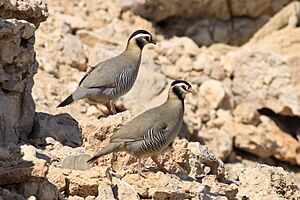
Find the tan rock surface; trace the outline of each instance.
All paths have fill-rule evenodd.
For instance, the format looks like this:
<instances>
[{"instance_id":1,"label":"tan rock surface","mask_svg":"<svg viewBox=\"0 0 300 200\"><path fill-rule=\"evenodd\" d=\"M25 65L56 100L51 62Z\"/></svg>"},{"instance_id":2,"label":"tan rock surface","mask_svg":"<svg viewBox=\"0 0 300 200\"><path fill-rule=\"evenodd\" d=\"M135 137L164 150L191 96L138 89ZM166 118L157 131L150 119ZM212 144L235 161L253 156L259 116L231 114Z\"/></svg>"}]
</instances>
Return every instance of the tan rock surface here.
<instances>
[{"instance_id":1,"label":"tan rock surface","mask_svg":"<svg viewBox=\"0 0 300 200\"><path fill-rule=\"evenodd\" d=\"M299 143L294 133L290 135L284 128L299 118L299 106L298 67L300 63L298 53L298 27L288 25L297 22L298 10L288 13L287 27L270 29L265 36L254 43L249 43L240 48L222 44L214 44L209 47L201 47L197 45L219 42L242 44L272 15L290 1L239 1L193 2L198 5L190 9L190 0L178 7L161 7L154 17L163 17L158 24L154 24L129 10L125 11L114 1L65 1L49 0L49 20L40 26L35 37L35 28L46 16L45 3L38 1L4 1L5 6L1 7L0 32L0 114L0 170L1 194L12 197L14 192L31 199L89 199L189 198L194 199L240 199L248 197L252 199L297 199L300 194L296 184L300 185L299 172ZM138 114L165 101L170 82L176 78L188 80L199 94L186 97L184 125L172 148L158 159L174 174L162 174L150 159L143 159L142 165L146 178L136 175L136 159L123 152L103 156L92 166L85 161L109 142L110 135ZM82 100L60 110L55 107L75 89L86 68L121 52L124 48L128 35L138 28L148 29L157 41L157 46L147 46L143 52L141 69L134 87L131 92L117 101L119 110L130 109L117 115L96 119L107 112L105 107ZM260 116L257 110L264 108L271 109L278 115L287 115L289 120L279 124L272 117ZM34 79L33 95L38 113L34 114L35 110L31 95L33 82L32 78L37 69L33 45L36 37L35 49L40 68ZM149 1L144 1L141 6L151 5L145 14L149 13L156 6L164 6L166 2L158 1L155 5ZM271 26L279 18L275 16L266 27ZM295 8L296 3L291 3L285 10ZM265 165L256 165L259 163L284 167L284 169ZM17 13L20 19L7 19ZM294 132L300 129L295 122ZM165 9L173 10L169 14Z\"/></svg>"}]
</instances>

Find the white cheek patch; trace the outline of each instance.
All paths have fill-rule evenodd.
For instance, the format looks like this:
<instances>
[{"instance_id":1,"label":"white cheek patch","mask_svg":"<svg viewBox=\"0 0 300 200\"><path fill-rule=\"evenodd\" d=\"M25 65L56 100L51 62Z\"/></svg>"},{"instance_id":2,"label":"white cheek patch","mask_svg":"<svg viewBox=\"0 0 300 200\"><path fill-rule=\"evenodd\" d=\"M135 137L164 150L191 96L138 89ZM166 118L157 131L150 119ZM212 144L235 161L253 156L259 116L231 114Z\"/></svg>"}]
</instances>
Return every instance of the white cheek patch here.
<instances>
[{"instance_id":1,"label":"white cheek patch","mask_svg":"<svg viewBox=\"0 0 300 200\"><path fill-rule=\"evenodd\" d=\"M176 83L178 84L174 84L180 87L181 89L185 91L187 90L189 86L187 84L183 83ZM186 90L183 89L182 87L186 88Z\"/></svg>"},{"instance_id":2,"label":"white cheek patch","mask_svg":"<svg viewBox=\"0 0 300 200\"><path fill-rule=\"evenodd\" d=\"M151 38L151 35L142 33L140 33L138 34L133 37L134 39L142 37L147 37Z\"/></svg>"}]
</instances>

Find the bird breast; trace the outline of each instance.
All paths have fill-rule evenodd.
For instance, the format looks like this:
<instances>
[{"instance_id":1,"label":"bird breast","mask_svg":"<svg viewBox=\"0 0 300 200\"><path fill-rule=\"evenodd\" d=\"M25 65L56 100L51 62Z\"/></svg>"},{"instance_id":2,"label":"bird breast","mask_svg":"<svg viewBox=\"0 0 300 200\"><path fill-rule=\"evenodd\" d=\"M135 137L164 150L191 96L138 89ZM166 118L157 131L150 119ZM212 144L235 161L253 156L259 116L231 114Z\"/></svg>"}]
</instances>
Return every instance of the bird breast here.
<instances>
[{"instance_id":1,"label":"bird breast","mask_svg":"<svg viewBox=\"0 0 300 200\"><path fill-rule=\"evenodd\" d=\"M123 70L122 71L119 75L115 80L115 86L116 86L112 91L112 96L115 98L117 98L127 93L133 86L137 76L137 71L139 70L132 68L127 68Z\"/></svg>"}]
</instances>

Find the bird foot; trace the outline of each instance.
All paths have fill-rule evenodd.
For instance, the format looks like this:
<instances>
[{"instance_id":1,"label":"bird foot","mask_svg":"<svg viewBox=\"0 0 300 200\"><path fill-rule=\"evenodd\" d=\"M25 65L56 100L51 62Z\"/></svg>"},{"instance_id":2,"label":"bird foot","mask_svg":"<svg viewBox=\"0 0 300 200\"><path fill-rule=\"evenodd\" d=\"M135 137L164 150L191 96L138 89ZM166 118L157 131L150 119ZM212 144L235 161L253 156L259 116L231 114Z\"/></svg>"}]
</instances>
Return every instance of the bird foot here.
<instances>
[{"instance_id":1,"label":"bird foot","mask_svg":"<svg viewBox=\"0 0 300 200\"><path fill-rule=\"evenodd\" d=\"M138 175L139 175L144 178L146 178L146 175L143 173L138 171Z\"/></svg>"},{"instance_id":2,"label":"bird foot","mask_svg":"<svg viewBox=\"0 0 300 200\"><path fill-rule=\"evenodd\" d=\"M164 165L159 162L157 157L151 157L154 162L160 170L161 171L165 173L166 173L173 174L163 166Z\"/></svg>"}]
</instances>

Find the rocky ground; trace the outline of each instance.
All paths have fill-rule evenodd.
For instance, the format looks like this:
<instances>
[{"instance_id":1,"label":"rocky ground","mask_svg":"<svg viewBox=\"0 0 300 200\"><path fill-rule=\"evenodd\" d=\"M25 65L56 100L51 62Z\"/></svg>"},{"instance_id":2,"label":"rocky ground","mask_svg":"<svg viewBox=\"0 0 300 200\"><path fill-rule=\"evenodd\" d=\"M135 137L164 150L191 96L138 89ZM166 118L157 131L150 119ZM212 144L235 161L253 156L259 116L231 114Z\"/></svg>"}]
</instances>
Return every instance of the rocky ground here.
<instances>
[{"instance_id":1,"label":"rocky ground","mask_svg":"<svg viewBox=\"0 0 300 200\"><path fill-rule=\"evenodd\" d=\"M178 7L179 1L173 1L166 5L166 1L147 1L131 0L127 1L77 0L69 1L48 0L48 6L42 1L5 1L0 4L0 176L0 199L87 199L255 199L300 199L300 106L299 68L300 58L299 27L300 3L285 1L186 1ZM165 101L170 82L175 79L184 79L192 83L199 94L187 97L183 128L171 151L159 158L173 174L165 174L157 170L153 162L147 159L143 161L146 178L136 175L136 160L124 152L104 156L94 165L87 165L85 161L107 143L110 135L138 114ZM96 118L107 113L106 107L82 100L64 108L55 107L76 88L79 81L89 67L122 51L129 35L138 28L146 29L154 35L158 45L144 48L141 68L135 85L131 91L117 102L119 109L125 111L113 116Z\"/></svg>"}]
</instances>

